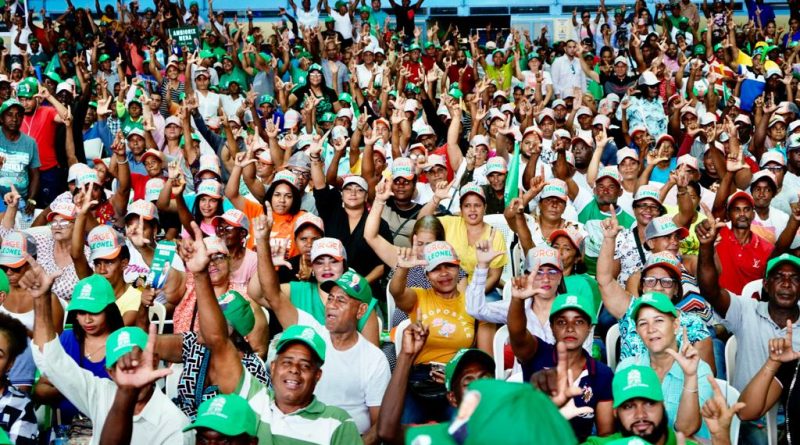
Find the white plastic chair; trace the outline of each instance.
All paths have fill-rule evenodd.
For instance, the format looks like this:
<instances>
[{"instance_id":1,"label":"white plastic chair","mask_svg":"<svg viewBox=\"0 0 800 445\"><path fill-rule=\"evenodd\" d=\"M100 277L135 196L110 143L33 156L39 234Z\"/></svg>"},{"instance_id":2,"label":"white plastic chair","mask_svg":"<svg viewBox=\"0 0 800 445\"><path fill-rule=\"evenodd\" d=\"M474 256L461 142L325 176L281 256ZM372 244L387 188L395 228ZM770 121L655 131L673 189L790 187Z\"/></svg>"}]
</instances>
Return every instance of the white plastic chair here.
<instances>
[{"instance_id":1,"label":"white plastic chair","mask_svg":"<svg viewBox=\"0 0 800 445\"><path fill-rule=\"evenodd\" d=\"M776 405L766 413L766 426L768 441L768 445L777 445L778 443L777 416L778 406L777 402Z\"/></svg>"},{"instance_id":2,"label":"white plastic chair","mask_svg":"<svg viewBox=\"0 0 800 445\"><path fill-rule=\"evenodd\" d=\"M758 300L760 299L762 288L763 290L763 279L758 279L760 280L755 280L748 283L743 287L740 296L746 298L754 298Z\"/></svg>"},{"instance_id":3,"label":"white plastic chair","mask_svg":"<svg viewBox=\"0 0 800 445\"><path fill-rule=\"evenodd\" d=\"M510 281L506 281L504 285L502 293L502 297L503 301L511 301L512 297L512 282Z\"/></svg>"},{"instance_id":4,"label":"white plastic chair","mask_svg":"<svg viewBox=\"0 0 800 445\"><path fill-rule=\"evenodd\" d=\"M740 392L726 381L721 379L715 379L722 393L726 400L726 403L730 406L734 405L738 400L740 396ZM738 416L734 416L731 422L730 429L731 444L737 444L738 440L741 421Z\"/></svg>"},{"instance_id":5,"label":"white plastic chair","mask_svg":"<svg viewBox=\"0 0 800 445\"><path fill-rule=\"evenodd\" d=\"M261 309L266 319L267 325L269 324L270 320L270 315L268 309L262 306L261 305Z\"/></svg>"},{"instance_id":6,"label":"white plastic chair","mask_svg":"<svg viewBox=\"0 0 800 445\"><path fill-rule=\"evenodd\" d=\"M399 323L395 330L394 343L395 345L396 355L399 356L401 351L402 345L403 333L406 328L411 324L411 319L407 319Z\"/></svg>"},{"instance_id":7,"label":"white plastic chair","mask_svg":"<svg viewBox=\"0 0 800 445\"><path fill-rule=\"evenodd\" d=\"M166 317L166 309L164 305L154 300L153 303L150 307L148 311L148 316L151 322L157 326L157 334L163 334Z\"/></svg>"},{"instance_id":8,"label":"white plastic chair","mask_svg":"<svg viewBox=\"0 0 800 445\"><path fill-rule=\"evenodd\" d=\"M484 222L490 225L500 232L503 236L506 244L506 254L511 260L512 256L511 247L516 235L510 228L502 214L484 215ZM511 280L515 275L513 261L509 260L504 267L502 272L501 279L507 282Z\"/></svg>"},{"instance_id":9,"label":"white plastic chair","mask_svg":"<svg viewBox=\"0 0 800 445\"><path fill-rule=\"evenodd\" d=\"M509 334L507 326L503 325L495 333L493 341L493 356L495 363L495 378L502 381L505 377L504 360L504 348L509 338Z\"/></svg>"},{"instance_id":10,"label":"white plastic chair","mask_svg":"<svg viewBox=\"0 0 800 445\"><path fill-rule=\"evenodd\" d=\"M165 387L165 393L167 397L171 400L178 397L178 392L177 387L181 377L183 368L183 363L175 363L170 366L172 373L166 376Z\"/></svg>"},{"instance_id":11,"label":"white plastic chair","mask_svg":"<svg viewBox=\"0 0 800 445\"><path fill-rule=\"evenodd\" d=\"M735 360L736 354L738 347L737 340L735 336L731 336L728 340L725 345L724 353L724 357L726 369L726 374L728 382L732 383L735 372Z\"/></svg>"},{"instance_id":12,"label":"white plastic chair","mask_svg":"<svg viewBox=\"0 0 800 445\"><path fill-rule=\"evenodd\" d=\"M387 284L386 291L387 313L386 315L387 323L391 329L391 327L393 316L396 306L393 296L389 290L389 286Z\"/></svg>"},{"instance_id":13,"label":"white plastic chair","mask_svg":"<svg viewBox=\"0 0 800 445\"><path fill-rule=\"evenodd\" d=\"M615 370L618 363L617 358L617 341L620 336L620 330L618 324L612 325L607 332L605 340L606 344L607 362L608 366L613 370Z\"/></svg>"}]
</instances>

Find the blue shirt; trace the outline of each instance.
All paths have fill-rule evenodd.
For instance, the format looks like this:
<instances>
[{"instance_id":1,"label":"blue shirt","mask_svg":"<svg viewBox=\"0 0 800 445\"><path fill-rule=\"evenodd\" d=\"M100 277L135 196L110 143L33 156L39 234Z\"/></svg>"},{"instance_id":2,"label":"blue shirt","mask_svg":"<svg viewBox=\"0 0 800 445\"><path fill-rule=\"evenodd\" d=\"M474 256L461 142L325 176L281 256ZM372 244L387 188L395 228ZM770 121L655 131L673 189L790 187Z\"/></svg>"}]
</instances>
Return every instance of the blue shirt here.
<instances>
[{"instance_id":1,"label":"blue shirt","mask_svg":"<svg viewBox=\"0 0 800 445\"><path fill-rule=\"evenodd\" d=\"M606 365L593 359L586 349L581 349L586 359L586 366L578 378L578 385L582 391L582 395L574 397L576 407L589 407L596 409L598 402L613 401L612 390L613 371ZM530 381L532 374L540 370L555 368L557 364L557 352L555 346L547 343L537 337L538 345L536 353L530 361L521 364L523 371L523 381ZM570 423L579 442L585 441L592 433L595 423L595 415L593 413L571 419Z\"/></svg>"},{"instance_id":2,"label":"blue shirt","mask_svg":"<svg viewBox=\"0 0 800 445\"><path fill-rule=\"evenodd\" d=\"M677 361L674 361L672 366L661 382L664 399L664 405L667 412L670 429L674 429L674 423L677 417L680 400L683 392L684 380L684 373ZM699 406L702 407L706 401L713 397L713 390L707 378L709 375L713 375L709 366L701 360L699 363L697 372L698 386ZM628 367L635 365L651 367L649 354L630 357L623 360L617 366L618 371L624 370ZM703 420L700 430L695 435L701 439L710 439L710 434Z\"/></svg>"},{"instance_id":3,"label":"blue shirt","mask_svg":"<svg viewBox=\"0 0 800 445\"><path fill-rule=\"evenodd\" d=\"M106 369L105 362L105 356L100 362L93 362L84 357L84 352L93 353L90 351L85 351L81 352L81 348L77 338L72 329L66 329L59 335L59 340L66 353L82 368L91 372L94 376L102 378L110 378ZM68 424L73 417L79 413L78 409L70 402L66 399L62 398L57 407L61 410L61 420L62 424Z\"/></svg>"}]
</instances>

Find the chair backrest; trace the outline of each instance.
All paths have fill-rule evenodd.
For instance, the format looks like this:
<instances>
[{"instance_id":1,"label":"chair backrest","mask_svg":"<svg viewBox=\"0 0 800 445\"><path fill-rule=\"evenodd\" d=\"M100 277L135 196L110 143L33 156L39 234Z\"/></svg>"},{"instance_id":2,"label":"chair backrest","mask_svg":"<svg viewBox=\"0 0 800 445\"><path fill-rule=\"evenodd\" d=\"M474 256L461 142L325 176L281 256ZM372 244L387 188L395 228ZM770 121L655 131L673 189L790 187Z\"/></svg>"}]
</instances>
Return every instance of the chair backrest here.
<instances>
[{"instance_id":1,"label":"chair backrest","mask_svg":"<svg viewBox=\"0 0 800 445\"><path fill-rule=\"evenodd\" d=\"M753 298L760 301L761 293L763 286L763 279L759 279L750 282L745 285L742 289L740 296L746 298Z\"/></svg>"},{"instance_id":2,"label":"chair backrest","mask_svg":"<svg viewBox=\"0 0 800 445\"><path fill-rule=\"evenodd\" d=\"M510 301L512 297L511 290L512 292L512 282L510 281L506 281L504 285L502 295L502 299L505 301Z\"/></svg>"},{"instance_id":3,"label":"chair backrest","mask_svg":"<svg viewBox=\"0 0 800 445\"><path fill-rule=\"evenodd\" d=\"M613 370L615 370L617 365L617 341L620 337L620 330L618 324L612 325L607 332L605 342L606 342L607 362L608 366Z\"/></svg>"},{"instance_id":4,"label":"chair backrest","mask_svg":"<svg viewBox=\"0 0 800 445\"><path fill-rule=\"evenodd\" d=\"M394 340L396 354L398 357L401 351L403 335L404 330L411 324L411 319L407 319L400 322L395 329Z\"/></svg>"},{"instance_id":5,"label":"chair backrest","mask_svg":"<svg viewBox=\"0 0 800 445\"><path fill-rule=\"evenodd\" d=\"M396 304L392 295L389 289L388 284L386 287L386 293L387 313L386 315L387 325L391 328L394 312L396 308Z\"/></svg>"},{"instance_id":6,"label":"chair backrest","mask_svg":"<svg viewBox=\"0 0 800 445\"><path fill-rule=\"evenodd\" d=\"M735 374L735 359L738 346L737 344L737 340L735 336L731 336L728 340L725 345L724 353L724 357L726 370L726 374L728 382L732 382Z\"/></svg>"},{"instance_id":7,"label":"chair backrest","mask_svg":"<svg viewBox=\"0 0 800 445\"><path fill-rule=\"evenodd\" d=\"M270 314L268 309L262 306L261 307L262 311L266 319L267 325L269 324L270 320Z\"/></svg>"},{"instance_id":8,"label":"chair backrest","mask_svg":"<svg viewBox=\"0 0 800 445\"><path fill-rule=\"evenodd\" d=\"M766 425L768 441L768 445L777 445L778 443L777 416L778 408L780 404L776 404L766 413Z\"/></svg>"},{"instance_id":9,"label":"chair backrest","mask_svg":"<svg viewBox=\"0 0 800 445\"><path fill-rule=\"evenodd\" d=\"M157 325L157 334L163 334L166 317L166 309L163 304L153 300L153 304L150 307L148 311L148 315L151 322Z\"/></svg>"},{"instance_id":10,"label":"chair backrest","mask_svg":"<svg viewBox=\"0 0 800 445\"><path fill-rule=\"evenodd\" d=\"M183 363L175 363L170 366L172 373L166 376L165 388L165 393L170 400L174 399L178 397L178 391L177 387L181 377L183 368Z\"/></svg>"},{"instance_id":11,"label":"chair backrest","mask_svg":"<svg viewBox=\"0 0 800 445\"><path fill-rule=\"evenodd\" d=\"M507 326L503 325L495 333L493 341L493 353L495 364L495 378L499 380L503 380L505 371L504 366L504 353L505 345L509 338L509 334Z\"/></svg>"},{"instance_id":12,"label":"chair backrest","mask_svg":"<svg viewBox=\"0 0 800 445\"><path fill-rule=\"evenodd\" d=\"M502 214L484 215L484 222L490 225L499 231L503 235L506 245L506 255L508 255L510 260L512 257L512 247L516 234L511 230ZM509 260L504 267L502 273L501 278L505 281L509 281L515 275L513 261Z\"/></svg>"},{"instance_id":13,"label":"chair backrest","mask_svg":"<svg viewBox=\"0 0 800 445\"><path fill-rule=\"evenodd\" d=\"M734 405L739 400L740 392L726 381L721 379L715 379L723 395L726 399L726 403L730 406ZM730 429L731 444L737 444L738 440L741 421L738 416L734 416L731 422Z\"/></svg>"}]
</instances>

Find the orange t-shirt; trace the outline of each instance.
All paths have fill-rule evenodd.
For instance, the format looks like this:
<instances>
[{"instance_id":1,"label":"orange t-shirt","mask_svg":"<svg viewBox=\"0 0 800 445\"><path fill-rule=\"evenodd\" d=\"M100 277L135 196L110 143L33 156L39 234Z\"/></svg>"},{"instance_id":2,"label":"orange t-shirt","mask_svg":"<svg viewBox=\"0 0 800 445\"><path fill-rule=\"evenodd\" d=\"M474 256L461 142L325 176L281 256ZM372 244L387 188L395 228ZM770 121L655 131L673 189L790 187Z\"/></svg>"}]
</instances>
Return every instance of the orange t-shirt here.
<instances>
[{"instance_id":1,"label":"orange t-shirt","mask_svg":"<svg viewBox=\"0 0 800 445\"><path fill-rule=\"evenodd\" d=\"M288 239L286 259L296 256L300 253L294 242L294 223L299 217L306 213L305 211L301 211L294 215L287 214L281 215L273 213L273 224L272 231L270 235L270 239Z\"/></svg>"}]
</instances>

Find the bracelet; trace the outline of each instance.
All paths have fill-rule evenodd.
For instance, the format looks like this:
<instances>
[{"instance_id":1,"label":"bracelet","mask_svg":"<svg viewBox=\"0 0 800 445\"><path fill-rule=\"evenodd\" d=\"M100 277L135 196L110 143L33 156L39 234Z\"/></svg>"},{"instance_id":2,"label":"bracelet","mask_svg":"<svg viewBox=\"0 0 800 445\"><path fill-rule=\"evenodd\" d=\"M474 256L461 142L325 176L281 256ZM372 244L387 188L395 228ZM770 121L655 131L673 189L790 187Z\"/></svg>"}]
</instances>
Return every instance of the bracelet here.
<instances>
[{"instance_id":1,"label":"bracelet","mask_svg":"<svg viewBox=\"0 0 800 445\"><path fill-rule=\"evenodd\" d=\"M118 160L117 159L117 164L119 165L128 164L129 161L127 159L123 162L122 162Z\"/></svg>"},{"instance_id":2,"label":"bracelet","mask_svg":"<svg viewBox=\"0 0 800 445\"><path fill-rule=\"evenodd\" d=\"M322 158L321 157L320 155L315 155L317 156L309 156L309 158L313 161L318 161Z\"/></svg>"},{"instance_id":3,"label":"bracelet","mask_svg":"<svg viewBox=\"0 0 800 445\"><path fill-rule=\"evenodd\" d=\"M777 373L779 369L773 368L765 364L764 367L765 368L770 371L774 373Z\"/></svg>"},{"instance_id":4,"label":"bracelet","mask_svg":"<svg viewBox=\"0 0 800 445\"><path fill-rule=\"evenodd\" d=\"M684 384L683 389L685 391L691 393L697 393L699 392L699 388L695 388L694 390L689 389L688 390Z\"/></svg>"}]
</instances>

